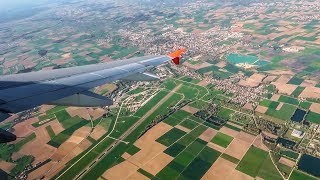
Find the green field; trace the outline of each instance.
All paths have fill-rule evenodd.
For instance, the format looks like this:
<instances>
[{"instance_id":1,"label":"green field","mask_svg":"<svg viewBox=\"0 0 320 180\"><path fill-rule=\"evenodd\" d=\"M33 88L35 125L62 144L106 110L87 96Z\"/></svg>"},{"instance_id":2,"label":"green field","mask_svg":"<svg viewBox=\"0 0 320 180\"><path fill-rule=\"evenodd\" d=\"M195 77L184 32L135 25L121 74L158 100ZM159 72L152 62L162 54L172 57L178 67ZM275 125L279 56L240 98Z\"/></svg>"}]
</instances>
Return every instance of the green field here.
<instances>
[{"instance_id":1,"label":"green field","mask_svg":"<svg viewBox=\"0 0 320 180\"><path fill-rule=\"evenodd\" d=\"M259 105L270 108L275 109L276 109L279 104L279 102L273 101L267 99L263 99L263 100L259 102Z\"/></svg>"},{"instance_id":2,"label":"green field","mask_svg":"<svg viewBox=\"0 0 320 180\"><path fill-rule=\"evenodd\" d=\"M51 126L52 125L50 125L46 127L46 129L51 139L55 136L55 134Z\"/></svg>"},{"instance_id":3,"label":"green field","mask_svg":"<svg viewBox=\"0 0 320 180\"><path fill-rule=\"evenodd\" d=\"M60 123L61 123L66 120L71 118L71 117L66 110L61 110L55 113L56 117Z\"/></svg>"},{"instance_id":4,"label":"green field","mask_svg":"<svg viewBox=\"0 0 320 180\"><path fill-rule=\"evenodd\" d=\"M294 78L291 78L287 84L300 85L304 80L304 79L296 77L292 77Z\"/></svg>"},{"instance_id":5,"label":"green field","mask_svg":"<svg viewBox=\"0 0 320 180\"><path fill-rule=\"evenodd\" d=\"M196 71L199 73L204 74L209 72L213 72L219 70L219 67L213 65L208 67L207 67L199 69L199 70Z\"/></svg>"},{"instance_id":6,"label":"green field","mask_svg":"<svg viewBox=\"0 0 320 180\"><path fill-rule=\"evenodd\" d=\"M131 95L140 93L144 91L144 88L139 88L141 87L137 88L128 92L127 94Z\"/></svg>"},{"instance_id":7,"label":"green field","mask_svg":"<svg viewBox=\"0 0 320 180\"><path fill-rule=\"evenodd\" d=\"M26 137L19 141L15 144L15 150L16 152L20 150L24 145L32 141L36 138L36 134L34 132L32 133Z\"/></svg>"},{"instance_id":8,"label":"green field","mask_svg":"<svg viewBox=\"0 0 320 180\"><path fill-rule=\"evenodd\" d=\"M182 173L178 179L183 179L181 180L188 179L201 179L201 178L209 169L213 163L217 160L221 153L206 146L205 146L201 152L198 155L186 168Z\"/></svg>"},{"instance_id":9,"label":"green field","mask_svg":"<svg viewBox=\"0 0 320 180\"><path fill-rule=\"evenodd\" d=\"M316 180L317 178L311 176L298 170L293 170L293 171L289 179L290 180Z\"/></svg>"},{"instance_id":10,"label":"green field","mask_svg":"<svg viewBox=\"0 0 320 180\"><path fill-rule=\"evenodd\" d=\"M227 57L228 62L236 64L241 63L245 63L252 64L259 59L257 58L259 57L251 56L243 55L233 54L229 54Z\"/></svg>"},{"instance_id":11,"label":"green field","mask_svg":"<svg viewBox=\"0 0 320 180\"><path fill-rule=\"evenodd\" d=\"M309 111L305 118L306 120L312 122L313 123L320 124L320 114L313 112Z\"/></svg>"},{"instance_id":12,"label":"green field","mask_svg":"<svg viewBox=\"0 0 320 180\"><path fill-rule=\"evenodd\" d=\"M281 150L280 153L280 155L291 159L296 160L299 156L299 154L293 151L289 150Z\"/></svg>"},{"instance_id":13,"label":"green field","mask_svg":"<svg viewBox=\"0 0 320 180\"><path fill-rule=\"evenodd\" d=\"M227 135L220 132L219 132L213 137L214 138L210 141L222 147L227 148L230 143L231 143L233 139L232 137Z\"/></svg>"},{"instance_id":14,"label":"green field","mask_svg":"<svg viewBox=\"0 0 320 180\"><path fill-rule=\"evenodd\" d=\"M222 158L227 160L235 164L237 164L241 161L239 160L238 159L227 154L222 154L221 157Z\"/></svg>"},{"instance_id":15,"label":"green field","mask_svg":"<svg viewBox=\"0 0 320 180\"><path fill-rule=\"evenodd\" d=\"M292 93L291 95L297 98L302 92L305 88L305 87L298 86Z\"/></svg>"},{"instance_id":16,"label":"green field","mask_svg":"<svg viewBox=\"0 0 320 180\"><path fill-rule=\"evenodd\" d=\"M186 134L185 132L179 129L175 128L172 129L157 139L156 141L166 146L169 146L179 139Z\"/></svg>"},{"instance_id":17,"label":"green field","mask_svg":"<svg viewBox=\"0 0 320 180\"><path fill-rule=\"evenodd\" d=\"M232 113L233 115L234 111L233 110L222 107L221 108L217 114L217 116L221 118L226 120L230 120L231 116Z\"/></svg>"},{"instance_id":18,"label":"green field","mask_svg":"<svg viewBox=\"0 0 320 180\"><path fill-rule=\"evenodd\" d=\"M294 105L298 105L299 103L300 102L296 99L291 97L281 95L278 101Z\"/></svg>"},{"instance_id":19,"label":"green field","mask_svg":"<svg viewBox=\"0 0 320 180\"><path fill-rule=\"evenodd\" d=\"M259 173L259 171L268 155L268 153L260 149L253 146L251 146L236 168L238 170L242 172L251 176L252 177L256 177Z\"/></svg>"},{"instance_id":20,"label":"green field","mask_svg":"<svg viewBox=\"0 0 320 180\"><path fill-rule=\"evenodd\" d=\"M26 167L27 166L31 164L33 162L34 158L31 156L24 156L16 160L16 164L18 165L14 166L14 167L11 171L10 173L15 176L22 172Z\"/></svg>"},{"instance_id":21,"label":"green field","mask_svg":"<svg viewBox=\"0 0 320 180\"><path fill-rule=\"evenodd\" d=\"M312 103L311 103L307 101L302 101L304 102L300 102L299 107L304 108L302 109L308 110L310 107Z\"/></svg>"},{"instance_id":22,"label":"green field","mask_svg":"<svg viewBox=\"0 0 320 180\"><path fill-rule=\"evenodd\" d=\"M296 109L296 107L292 105L288 104L283 104L283 105L280 110L276 110L269 108L268 109L266 113L268 115L272 117L274 117L278 119L285 120L290 120L290 119L295 111Z\"/></svg>"},{"instance_id":23,"label":"green field","mask_svg":"<svg viewBox=\"0 0 320 180\"><path fill-rule=\"evenodd\" d=\"M180 125L187 128L191 130L197 126L198 126L198 123L188 119L184 120L184 121L180 123Z\"/></svg>"},{"instance_id":24,"label":"green field","mask_svg":"<svg viewBox=\"0 0 320 180\"><path fill-rule=\"evenodd\" d=\"M240 128L233 126L229 124L225 124L224 126L233 130L240 132L242 130Z\"/></svg>"},{"instance_id":25,"label":"green field","mask_svg":"<svg viewBox=\"0 0 320 180\"><path fill-rule=\"evenodd\" d=\"M162 121L165 123L172 126L178 125L179 123L183 121L183 119L179 118L180 119L174 118L172 115L168 117L164 120Z\"/></svg>"},{"instance_id":26,"label":"green field","mask_svg":"<svg viewBox=\"0 0 320 180\"><path fill-rule=\"evenodd\" d=\"M133 155L140 151L140 149L134 145L131 145L127 150L126 152L131 155Z\"/></svg>"},{"instance_id":27,"label":"green field","mask_svg":"<svg viewBox=\"0 0 320 180\"><path fill-rule=\"evenodd\" d=\"M162 99L168 94L168 92L162 91L161 91L158 93L150 100L142 107L139 109L138 110L135 114L135 116L137 116L141 117L153 107Z\"/></svg>"}]
</instances>

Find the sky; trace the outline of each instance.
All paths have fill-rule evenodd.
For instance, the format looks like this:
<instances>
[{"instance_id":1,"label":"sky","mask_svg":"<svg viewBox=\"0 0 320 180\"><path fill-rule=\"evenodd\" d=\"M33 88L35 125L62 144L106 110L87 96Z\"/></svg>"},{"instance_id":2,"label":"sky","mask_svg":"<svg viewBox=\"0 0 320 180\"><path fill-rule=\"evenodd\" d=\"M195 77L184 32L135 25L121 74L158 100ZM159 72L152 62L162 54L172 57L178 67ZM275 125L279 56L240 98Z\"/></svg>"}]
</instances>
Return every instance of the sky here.
<instances>
[{"instance_id":1,"label":"sky","mask_svg":"<svg viewBox=\"0 0 320 180\"><path fill-rule=\"evenodd\" d=\"M11 10L17 8L22 8L26 7L25 8L39 4L46 2L46 0L0 0L0 10Z\"/></svg>"}]
</instances>

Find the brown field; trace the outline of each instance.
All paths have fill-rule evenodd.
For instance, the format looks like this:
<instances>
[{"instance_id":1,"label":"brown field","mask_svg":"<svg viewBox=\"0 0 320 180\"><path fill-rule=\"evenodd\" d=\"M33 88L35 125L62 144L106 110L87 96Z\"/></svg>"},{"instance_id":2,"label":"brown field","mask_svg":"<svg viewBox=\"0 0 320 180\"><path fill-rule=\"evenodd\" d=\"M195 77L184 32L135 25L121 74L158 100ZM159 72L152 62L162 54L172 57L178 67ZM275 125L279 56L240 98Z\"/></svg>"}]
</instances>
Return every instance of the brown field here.
<instances>
[{"instance_id":1,"label":"brown field","mask_svg":"<svg viewBox=\"0 0 320 180\"><path fill-rule=\"evenodd\" d=\"M155 126L146 133L134 143L135 145L136 146L141 149L142 148L146 145L147 146L148 146L148 142L150 142L154 141L173 128L173 127L169 125L162 122L161 122Z\"/></svg>"},{"instance_id":2,"label":"brown field","mask_svg":"<svg viewBox=\"0 0 320 180\"><path fill-rule=\"evenodd\" d=\"M247 103L242 107L249 110L253 110L253 106L252 103Z\"/></svg>"},{"instance_id":3,"label":"brown field","mask_svg":"<svg viewBox=\"0 0 320 180\"><path fill-rule=\"evenodd\" d=\"M208 85L209 83L210 85L210 80L206 78L204 79L197 84L200 86L204 86L204 87Z\"/></svg>"},{"instance_id":4,"label":"brown field","mask_svg":"<svg viewBox=\"0 0 320 180\"><path fill-rule=\"evenodd\" d=\"M316 86L317 82L312 80L304 80L300 85L300 86L305 87L312 87Z\"/></svg>"},{"instance_id":5,"label":"brown field","mask_svg":"<svg viewBox=\"0 0 320 180\"><path fill-rule=\"evenodd\" d=\"M320 88L314 87L306 87L299 96L301 98L312 98L316 99L319 98L320 94Z\"/></svg>"},{"instance_id":6,"label":"brown field","mask_svg":"<svg viewBox=\"0 0 320 180\"><path fill-rule=\"evenodd\" d=\"M229 121L228 120L227 124L234 126L238 128L242 129L242 126L240 125L238 125Z\"/></svg>"},{"instance_id":7,"label":"brown field","mask_svg":"<svg viewBox=\"0 0 320 180\"><path fill-rule=\"evenodd\" d=\"M221 61L215 65L220 68L224 68L226 66L226 62L224 61Z\"/></svg>"},{"instance_id":8,"label":"brown field","mask_svg":"<svg viewBox=\"0 0 320 180\"><path fill-rule=\"evenodd\" d=\"M70 58L71 57L71 53L65 53L67 54L63 54L62 57L65 58Z\"/></svg>"},{"instance_id":9,"label":"brown field","mask_svg":"<svg viewBox=\"0 0 320 180\"><path fill-rule=\"evenodd\" d=\"M281 157L279 161L279 163L286 165L290 167L294 167L296 164L297 163L293 161L284 157Z\"/></svg>"},{"instance_id":10,"label":"brown field","mask_svg":"<svg viewBox=\"0 0 320 180\"><path fill-rule=\"evenodd\" d=\"M268 73L274 75L294 75L295 73L290 70L272 70L270 71L265 71Z\"/></svg>"},{"instance_id":11,"label":"brown field","mask_svg":"<svg viewBox=\"0 0 320 180\"><path fill-rule=\"evenodd\" d=\"M178 124L178 125L175 126L176 128L188 133L192 131L191 130Z\"/></svg>"},{"instance_id":12,"label":"brown field","mask_svg":"<svg viewBox=\"0 0 320 180\"><path fill-rule=\"evenodd\" d=\"M230 144L226 150L225 153L236 158L240 160L245 154L251 145L251 144L245 141L235 138Z\"/></svg>"},{"instance_id":13,"label":"brown field","mask_svg":"<svg viewBox=\"0 0 320 180\"><path fill-rule=\"evenodd\" d=\"M278 94L274 94L271 98L271 100L276 101L278 101L280 97L280 95Z\"/></svg>"},{"instance_id":14,"label":"brown field","mask_svg":"<svg viewBox=\"0 0 320 180\"><path fill-rule=\"evenodd\" d=\"M149 180L149 178L148 178L142 174L136 171L136 172L131 175L126 179L128 180Z\"/></svg>"},{"instance_id":15,"label":"brown field","mask_svg":"<svg viewBox=\"0 0 320 180\"><path fill-rule=\"evenodd\" d=\"M237 165L229 161L222 158L219 158L210 168L201 179L204 180L222 179L228 179L229 177L233 179L234 178L230 177L231 174L235 169Z\"/></svg>"},{"instance_id":16,"label":"brown field","mask_svg":"<svg viewBox=\"0 0 320 180\"><path fill-rule=\"evenodd\" d=\"M84 119L88 120L92 119L91 118L87 109L86 108L72 107L68 107L67 109L66 107L66 111L70 114L71 117L78 116Z\"/></svg>"},{"instance_id":17,"label":"brown field","mask_svg":"<svg viewBox=\"0 0 320 180\"><path fill-rule=\"evenodd\" d=\"M25 137L32 133L35 128L31 125L34 123L39 121L37 117L33 118L32 118L17 124L13 127L14 129L14 134L19 137ZM17 141L19 141L18 139Z\"/></svg>"},{"instance_id":18,"label":"brown field","mask_svg":"<svg viewBox=\"0 0 320 180\"><path fill-rule=\"evenodd\" d=\"M269 149L262 143L262 139L261 135L258 135L254 142L253 143L254 146L259 148L265 151L269 151Z\"/></svg>"},{"instance_id":19,"label":"brown field","mask_svg":"<svg viewBox=\"0 0 320 180\"><path fill-rule=\"evenodd\" d=\"M226 127L222 127L219 131L234 138L239 134L239 132L232 129Z\"/></svg>"},{"instance_id":20,"label":"brown field","mask_svg":"<svg viewBox=\"0 0 320 180\"><path fill-rule=\"evenodd\" d=\"M232 177L232 179L237 180L252 180L255 178L250 177L250 176L241 172L237 170L234 170L231 175L230 177Z\"/></svg>"},{"instance_id":21,"label":"brown field","mask_svg":"<svg viewBox=\"0 0 320 180\"><path fill-rule=\"evenodd\" d=\"M0 161L0 169L8 173L10 173L10 172L15 166L15 164L13 163L8 162L1 160Z\"/></svg>"},{"instance_id":22,"label":"brown field","mask_svg":"<svg viewBox=\"0 0 320 180\"><path fill-rule=\"evenodd\" d=\"M44 113L49 110L53 108L54 107L56 106L53 105L43 105L39 107L41 108L40 109L39 112Z\"/></svg>"},{"instance_id":23,"label":"brown field","mask_svg":"<svg viewBox=\"0 0 320 180\"><path fill-rule=\"evenodd\" d=\"M51 159L55 161L60 161L72 151L80 142L84 140L91 130L91 128L86 126L84 126L74 132L72 136L65 142L62 144L60 146L57 150L52 156Z\"/></svg>"},{"instance_id":24,"label":"brown field","mask_svg":"<svg viewBox=\"0 0 320 180\"><path fill-rule=\"evenodd\" d=\"M51 140L50 136L48 134L46 128L45 130L45 126L41 126L35 130L36 138L31 142L30 142L23 146L21 150L17 152L20 154L27 155L31 155L35 157L35 159L32 164L34 165L45 160L50 158L54 153L56 149L56 148L46 144L47 142Z\"/></svg>"},{"instance_id":25,"label":"brown field","mask_svg":"<svg viewBox=\"0 0 320 180\"><path fill-rule=\"evenodd\" d=\"M282 102L280 102L276 109L276 110L280 110L282 107L284 103Z\"/></svg>"},{"instance_id":26,"label":"brown field","mask_svg":"<svg viewBox=\"0 0 320 180\"><path fill-rule=\"evenodd\" d=\"M58 134L64 130L64 129L60 123L57 119L54 120L48 123L49 126L50 124L55 134Z\"/></svg>"},{"instance_id":27,"label":"brown field","mask_svg":"<svg viewBox=\"0 0 320 180\"><path fill-rule=\"evenodd\" d=\"M225 152L226 149L225 148L211 142L208 142L207 146L222 153Z\"/></svg>"},{"instance_id":28,"label":"brown field","mask_svg":"<svg viewBox=\"0 0 320 180\"><path fill-rule=\"evenodd\" d=\"M279 77L275 82L281 84L287 84L292 77L293 76L283 75L281 77L280 75L280 79Z\"/></svg>"},{"instance_id":29,"label":"brown field","mask_svg":"<svg viewBox=\"0 0 320 180\"><path fill-rule=\"evenodd\" d=\"M251 144L252 142L253 144L253 140L254 141L256 137L252 135L245 132L241 131L237 136L236 138L242 140Z\"/></svg>"},{"instance_id":30,"label":"brown field","mask_svg":"<svg viewBox=\"0 0 320 180\"><path fill-rule=\"evenodd\" d=\"M320 104L316 103L312 103L310 107L310 111L315 112L320 114Z\"/></svg>"},{"instance_id":31,"label":"brown field","mask_svg":"<svg viewBox=\"0 0 320 180\"><path fill-rule=\"evenodd\" d=\"M89 108L89 110L88 110L90 115L91 115L93 120L95 120L101 117L105 114L106 110L105 110L101 108Z\"/></svg>"},{"instance_id":32,"label":"brown field","mask_svg":"<svg viewBox=\"0 0 320 180\"><path fill-rule=\"evenodd\" d=\"M128 153L126 151L121 157L126 160L132 156Z\"/></svg>"},{"instance_id":33,"label":"brown field","mask_svg":"<svg viewBox=\"0 0 320 180\"><path fill-rule=\"evenodd\" d=\"M90 135L93 139L97 140L103 136L106 132L106 131L102 126L99 125L95 126L95 127L93 131Z\"/></svg>"},{"instance_id":34,"label":"brown field","mask_svg":"<svg viewBox=\"0 0 320 180\"><path fill-rule=\"evenodd\" d=\"M108 91L108 93L110 93L117 89L117 86L114 84L106 84L101 86L100 86L96 88L96 92L101 92L105 90L106 88Z\"/></svg>"},{"instance_id":35,"label":"brown field","mask_svg":"<svg viewBox=\"0 0 320 180\"><path fill-rule=\"evenodd\" d=\"M102 176L107 179L114 180L124 179L128 178L128 177L139 169L139 167L133 164L128 161L125 161L109 169L105 172L104 172Z\"/></svg>"},{"instance_id":36,"label":"brown field","mask_svg":"<svg viewBox=\"0 0 320 180\"><path fill-rule=\"evenodd\" d=\"M161 153L142 167L142 168L153 175L155 175L159 172L174 159L174 158L164 153Z\"/></svg>"},{"instance_id":37,"label":"brown field","mask_svg":"<svg viewBox=\"0 0 320 180\"><path fill-rule=\"evenodd\" d=\"M140 167L141 167L145 164L151 159L155 158L158 154L163 152L167 147L157 142L149 142L151 141L145 143L149 143L143 147L139 147L141 150L129 158L128 161L129 161L134 164Z\"/></svg>"},{"instance_id":38,"label":"brown field","mask_svg":"<svg viewBox=\"0 0 320 180\"><path fill-rule=\"evenodd\" d=\"M213 137L217 134L217 131L211 128L208 128L207 130L202 133L199 137L201 139L205 141L210 142Z\"/></svg>"},{"instance_id":39,"label":"brown field","mask_svg":"<svg viewBox=\"0 0 320 180\"><path fill-rule=\"evenodd\" d=\"M270 83L274 85L275 85L278 90L278 92L282 94L291 95L294 90L298 87L297 85L287 84L280 83L274 82Z\"/></svg>"},{"instance_id":40,"label":"brown field","mask_svg":"<svg viewBox=\"0 0 320 180\"><path fill-rule=\"evenodd\" d=\"M182 107L181 109L192 114L193 114L199 111L199 109L186 105L187 106Z\"/></svg>"},{"instance_id":41,"label":"brown field","mask_svg":"<svg viewBox=\"0 0 320 180\"><path fill-rule=\"evenodd\" d=\"M52 61L54 64L61 65L65 64L71 61L71 59L63 58L59 59L56 59Z\"/></svg>"},{"instance_id":42,"label":"brown field","mask_svg":"<svg viewBox=\"0 0 320 180\"><path fill-rule=\"evenodd\" d=\"M268 75L263 81L264 82L271 82L277 78L277 76Z\"/></svg>"},{"instance_id":43,"label":"brown field","mask_svg":"<svg viewBox=\"0 0 320 180\"><path fill-rule=\"evenodd\" d=\"M35 170L28 174L28 179L40 179L53 167L56 163L52 161L48 163Z\"/></svg>"},{"instance_id":44,"label":"brown field","mask_svg":"<svg viewBox=\"0 0 320 180\"><path fill-rule=\"evenodd\" d=\"M155 141L156 139L160 137L171 129L172 127L162 122L161 122L151 129L144 135L133 144L141 150L135 154L131 156L124 154L123 155L126 160L115 166L109 169L104 172L103 177L107 179L134 179L145 178L141 174L136 171L140 168L142 168L153 174L155 174L168 164L173 158L163 153L163 152L167 147Z\"/></svg>"},{"instance_id":45,"label":"brown field","mask_svg":"<svg viewBox=\"0 0 320 180\"><path fill-rule=\"evenodd\" d=\"M256 109L254 110L256 111L263 114L267 112L268 108L263 106L258 105Z\"/></svg>"},{"instance_id":46,"label":"brown field","mask_svg":"<svg viewBox=\"0 0 320 180\"><path fill-rule=\"evenodd\" d=\"M238 84L242 86L252 87L256 87L260 85L260 84L266 76L261 74L256 73L254 74L245 80L240 80L240 82Z\"/></svg>"}]
</instances>

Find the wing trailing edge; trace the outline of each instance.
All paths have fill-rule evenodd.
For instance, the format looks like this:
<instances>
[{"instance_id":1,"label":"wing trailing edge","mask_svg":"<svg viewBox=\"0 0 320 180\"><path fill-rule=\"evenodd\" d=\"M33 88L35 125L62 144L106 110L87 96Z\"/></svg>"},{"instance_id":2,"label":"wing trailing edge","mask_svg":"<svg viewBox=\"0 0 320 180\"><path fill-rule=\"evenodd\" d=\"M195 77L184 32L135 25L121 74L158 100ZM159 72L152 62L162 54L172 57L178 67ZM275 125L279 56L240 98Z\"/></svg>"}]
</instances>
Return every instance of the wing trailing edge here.
<instances>
[{"instance_id":1,"label":"wing trailing edge","mask_svg":"<svg viewBox=\"0 0 320 180\"><path fill-rule=\"evenodd\" d=\"M153 81L158 80L161 78L156 75L148 72L143 72L145 73L138 73L128 76L124 78L121 78L121 80L136 81Z\"/></svg>"},{"instance_id":2,"label":"wing trailing edge","mask_svg":"<svg viewBox=\"0 0 320 180\"><path fill-rule=\"evenodd\" d=\"M85 92L78 93L49 103L47 104L56 105L68 106L87 107L108 106L112 105L113 103L114 102L110 99L104 96L99 95L89 91L83 91Z\"/></svg>"}]
</instances>

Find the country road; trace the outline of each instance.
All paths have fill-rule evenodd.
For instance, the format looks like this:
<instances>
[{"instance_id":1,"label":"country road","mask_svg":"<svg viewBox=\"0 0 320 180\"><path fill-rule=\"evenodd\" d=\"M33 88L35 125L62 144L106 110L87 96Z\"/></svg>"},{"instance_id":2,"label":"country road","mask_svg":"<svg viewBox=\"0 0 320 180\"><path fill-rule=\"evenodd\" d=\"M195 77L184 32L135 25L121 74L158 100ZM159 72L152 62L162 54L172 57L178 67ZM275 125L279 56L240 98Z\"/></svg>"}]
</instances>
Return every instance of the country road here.
<instances>
[{"instance_id":1,"label":"country road","mask_svg":"<svg viewBox=\"0 0 320 180\"><path fill-rule=\"evenodd\" d=\"M93 161L80 173L79 173L75 179L80 179L87 172L98 162L105 156L109 154L109 152L110 152L122 142L124 142L124 139L129 135L143 122L155 111L165 102L183 85L181 84L180 84L177 86L168 94L162 99L153 107L142 117L133 125L126 131L111 145Z\"/></svg>"}]
</instances>

